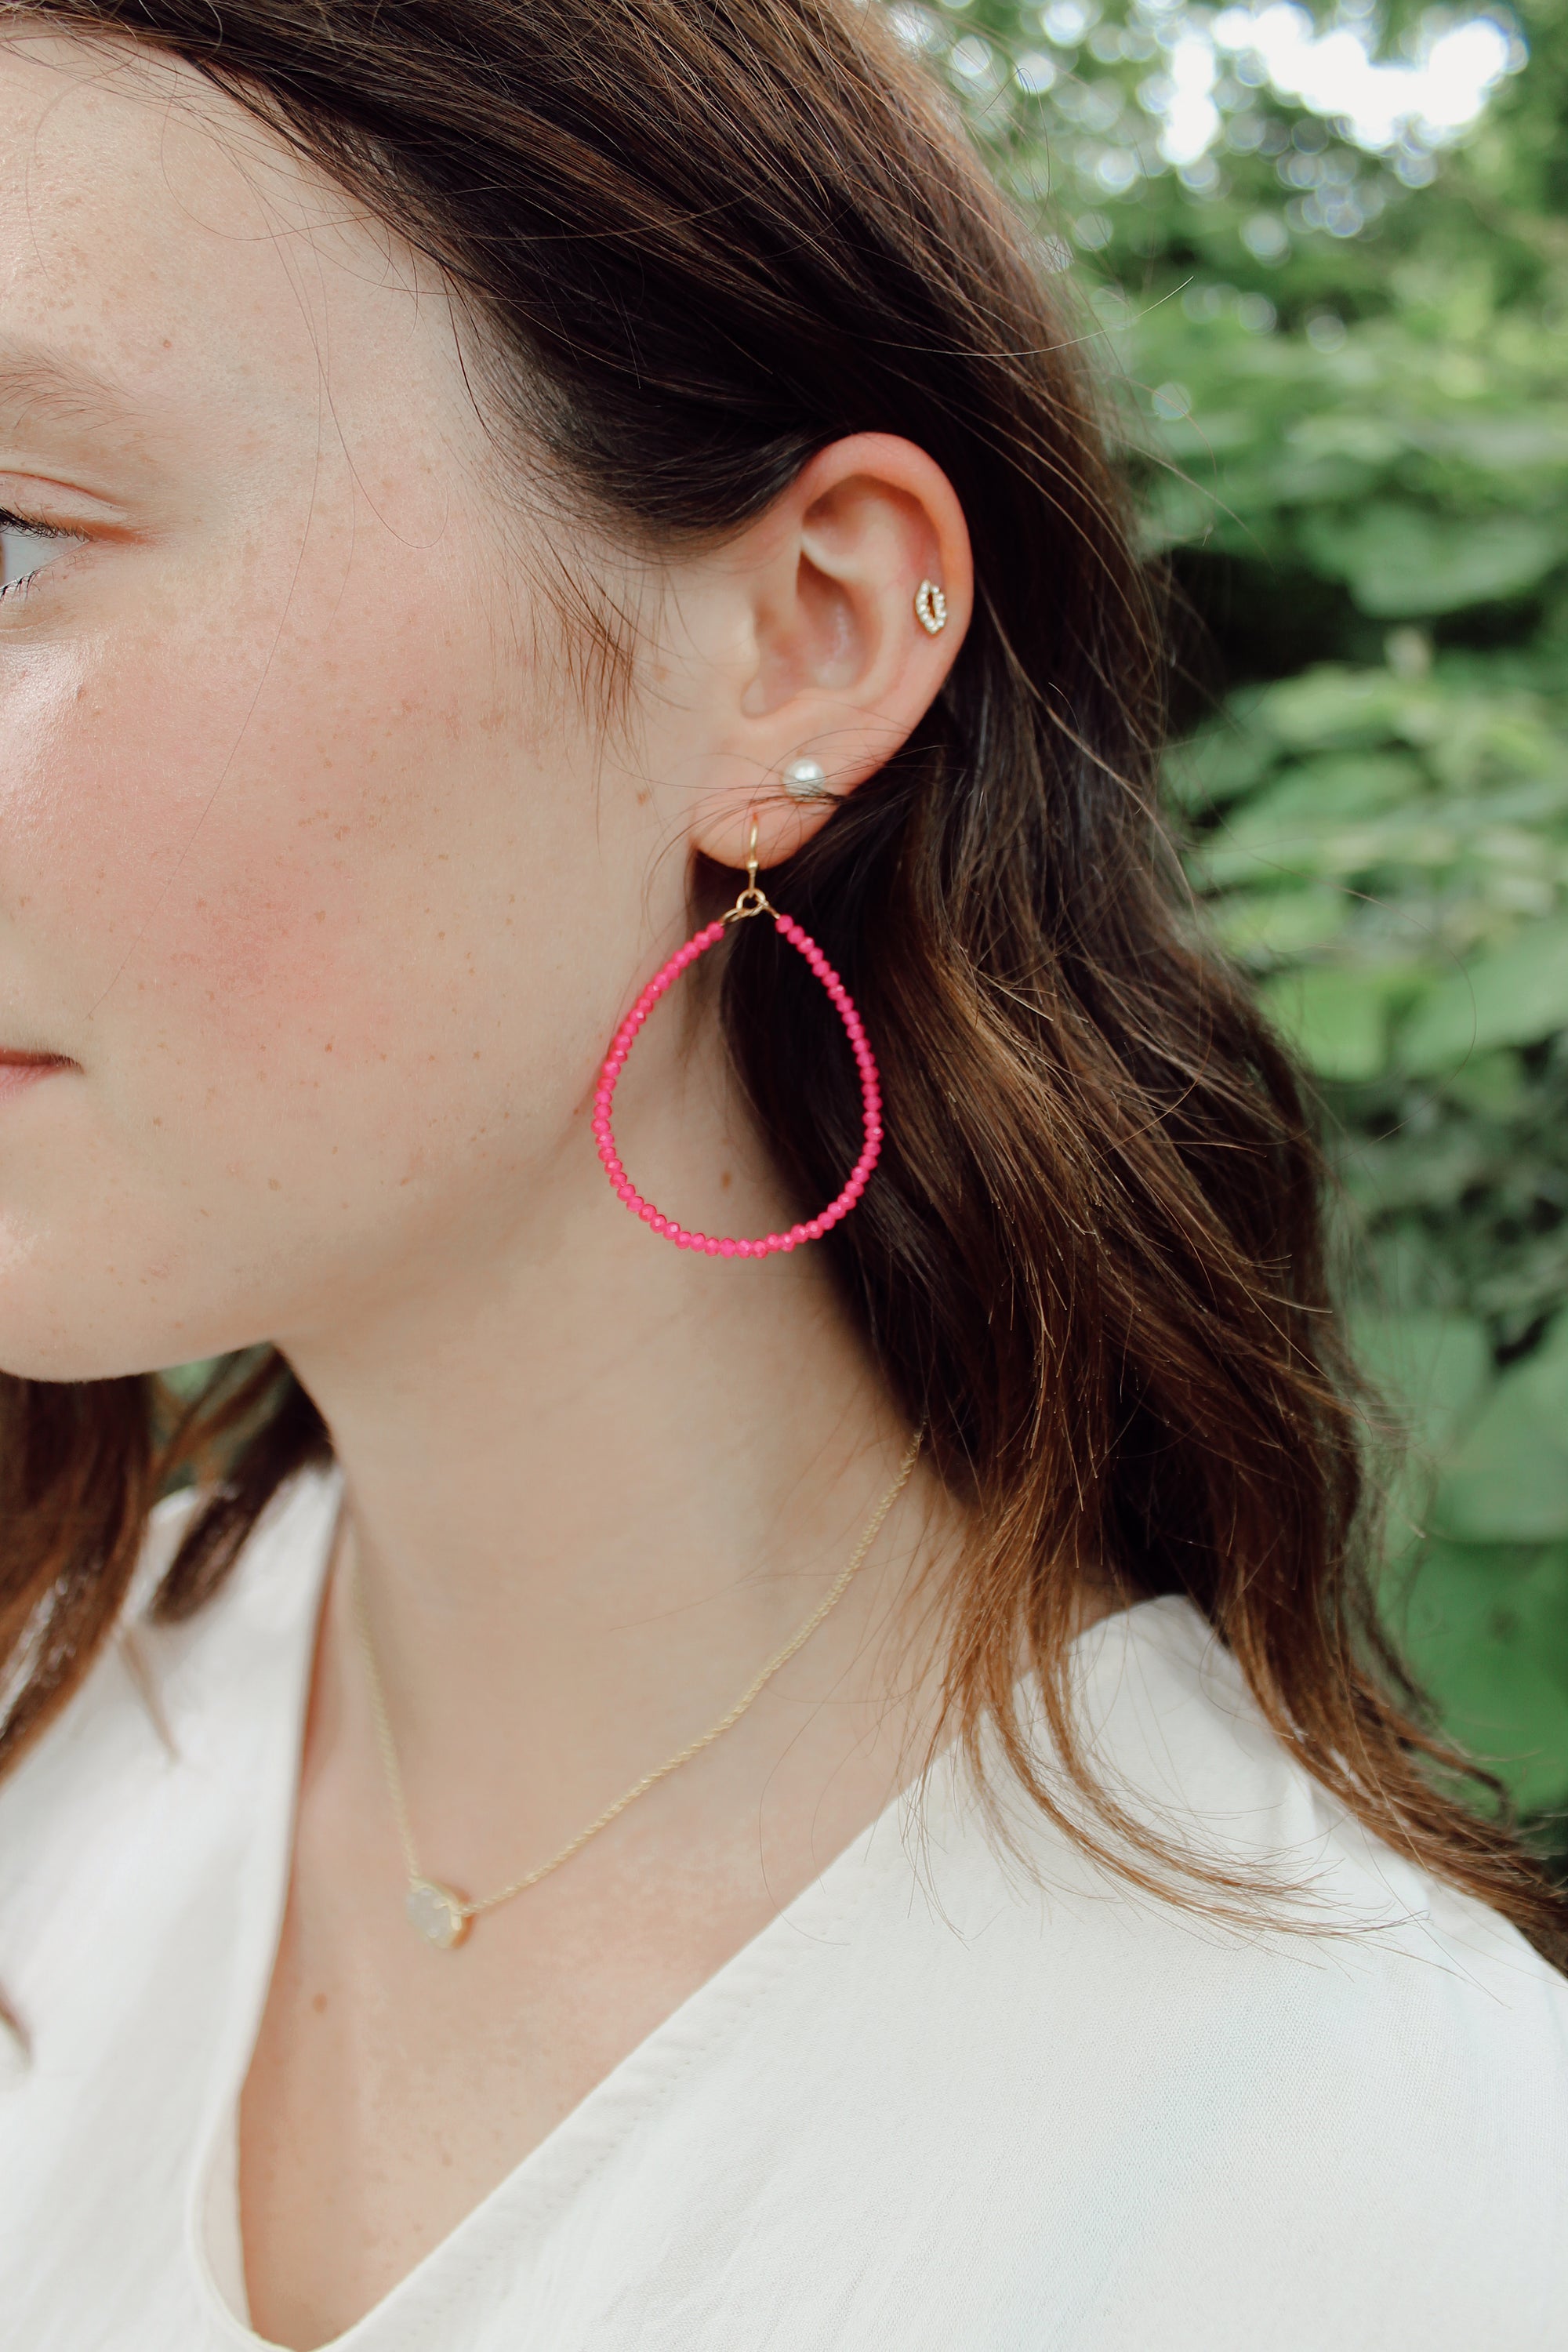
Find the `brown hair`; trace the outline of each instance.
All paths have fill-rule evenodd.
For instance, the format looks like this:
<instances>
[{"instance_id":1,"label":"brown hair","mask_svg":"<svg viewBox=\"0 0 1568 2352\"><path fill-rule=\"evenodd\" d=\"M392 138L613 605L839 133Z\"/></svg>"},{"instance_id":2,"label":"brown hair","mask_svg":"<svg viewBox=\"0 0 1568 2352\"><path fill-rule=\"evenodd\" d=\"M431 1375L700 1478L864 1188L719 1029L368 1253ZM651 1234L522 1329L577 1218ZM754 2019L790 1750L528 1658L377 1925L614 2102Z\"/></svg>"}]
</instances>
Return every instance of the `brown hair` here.
<instances>
[{"instance_id":1,"label":"brown hair","mask_svg":"<svg viewBox=\"0 0 1568 2352\"><path fill-rule=\"evenodd\" d=\"M1424 1730L1375 1622L1366 1572L1361 1412L1327 1297L1319 1164L1298 1077L1236 982L1194 942L1155 803L1163 664L1159 632L1066 322L1021 229L873 10L837 0L77 0L26 14L141 39L197 66L441 267L479 330L486 405L531 437L590 510L652 545L731 530L765 508L817 447L863 428L907 435L945 468L965 509L977 562L978 611L948 686L904 752L847 802L779 880L779 894L830 953L864 1008L884 1072L889 1140L864 1204L826 1243L845 1299L943 1478L972 1507L973 1538L948 1601L949 1717L972 1741L992 1721L1032 1796L1147 1885L1163 1851L1096 1786L1072 1736L1064 1661L1082 1580L1189 1596L1229 1648L1280 1741L1318 1781L1388 1843L1561 1951L1568 1913L1533 1863L1447 1785L1460 1762ZM330 1446L321 1418L279 1356L227 1365L170 1435L151 1377L66 1386L0 1381L0 1635L14 1669L0 1754L16 1755L63 1706L117 1617L156 1489L179 1465L222 1458L156 1602L179 1616L213 1592L279 1482ZM804 1199L826 1196L853 1150L857 1105L811 982L757 925L735 940L723 988L728 1034L765 1136ZM1068 1779L1047 1778L1015 1715L1022 1666L1037 1671ZM1243 1881L1199 1867L1199 1895L1223 1906Z\"/></svg>"}]
</instances>

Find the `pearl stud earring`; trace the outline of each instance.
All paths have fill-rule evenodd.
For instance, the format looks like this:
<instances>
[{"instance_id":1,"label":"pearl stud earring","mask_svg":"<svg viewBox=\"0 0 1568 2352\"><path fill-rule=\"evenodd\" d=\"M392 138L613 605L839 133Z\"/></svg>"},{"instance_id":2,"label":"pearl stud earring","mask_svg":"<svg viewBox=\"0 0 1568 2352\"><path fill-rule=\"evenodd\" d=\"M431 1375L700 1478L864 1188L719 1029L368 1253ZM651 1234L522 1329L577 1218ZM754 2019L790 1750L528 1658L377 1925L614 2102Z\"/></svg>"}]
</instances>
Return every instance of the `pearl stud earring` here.
<instances>
[{"instance_id":1,"label":"pearl stud earring","mask_svg":"<svg viewBox=\"0 0 1568 2352\"><path fill-rule=\"evenodd\" d=\"M827 782L826 772L821 762L811 757L801 757L790 761L783 771L784 790L791 799L800 803L816 802L835 797Z\"/></svg>"}]
</instances>

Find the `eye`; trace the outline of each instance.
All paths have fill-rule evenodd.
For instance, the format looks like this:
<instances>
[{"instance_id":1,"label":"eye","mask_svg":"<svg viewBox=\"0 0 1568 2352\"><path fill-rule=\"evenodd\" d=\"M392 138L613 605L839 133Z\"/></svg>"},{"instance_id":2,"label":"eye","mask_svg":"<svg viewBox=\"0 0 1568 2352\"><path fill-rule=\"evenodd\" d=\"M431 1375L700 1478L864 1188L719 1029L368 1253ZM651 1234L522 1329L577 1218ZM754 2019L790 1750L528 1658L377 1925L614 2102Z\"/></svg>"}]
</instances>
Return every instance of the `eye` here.
<instances>
[{"instance_id":1,"label":"eye","mask_svg":"<svg viewBox=\"0 0 1568 2352\"><path fill-rule=\"evenodd\" d=\"M38 572L68 547L81 543L79 535L55 527L34 522L0 509L0 598L24 589Z\"/></svg>"}]
</instances>

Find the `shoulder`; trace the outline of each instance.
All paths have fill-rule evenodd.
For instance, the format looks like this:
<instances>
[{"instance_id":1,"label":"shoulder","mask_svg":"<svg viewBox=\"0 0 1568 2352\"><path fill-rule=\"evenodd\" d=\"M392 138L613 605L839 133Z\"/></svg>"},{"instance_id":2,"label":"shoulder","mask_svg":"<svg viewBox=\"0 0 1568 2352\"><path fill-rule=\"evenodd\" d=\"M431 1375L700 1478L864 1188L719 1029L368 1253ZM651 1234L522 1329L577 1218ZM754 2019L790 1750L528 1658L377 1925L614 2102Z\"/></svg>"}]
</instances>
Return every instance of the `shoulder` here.
<instances>
[{"instance_id":1,"label":"shoulder","mask_svg":"<svg viewBox=\"0 0 1568 2352\"><path fill-rule=\"evenodd\" d=\"M1161 1599L1103 1621L1074 1645L1071 1679L1083 1753L1096 1782L1133 1823L1243 1890L1229 1919L1171 1872L1164 1895L1131 1885L1018 1790L999 1758L990 1759L983 1794L959 1766L940 1766L925 1782L903 1843L924 1899L916 1907L994 1963L998 1993L1027 1990L1065 1968L1077 1973L1076 1998L1090 2011L1126 1998L1121 2037L1128 2045L1208 2020L1216 1998L1246 1990L1247 2016L1284 2041L1374 2041L1389 2016L1449 2021L1452 2032L1504 2052L1527 2041L1557 2069L1568 2066L1568 1982L1494 1912L1439 1882L1369 1833L1311 1780L1279 1741L1248 1693L1238 1666L1189 1604ZM1051 1759L1042 1710L1025 1700L1026 1727L1045 1783L1068 1822L1098 1824Z\"/></svg>"},{"instance_id":2,"label":"shoulder","mask_svg":"<svg viewBox=\"0 0 1568 2352\"><path fill-rule=\"evenodd\" d=\"M1097 1781L1129 1817L1172 1850L1259 1892L1244 1923L1227 1927L1204 1910L1124 1890L1036 1809L1005 1799L1005 1822L1048 1907L1073 1916L1087 1910L1103 1934L1176 1939L1192 1979L1245 1974L1259 1987L1276 1983L1298 2020L1319 2009L1337 2016L1384 1997L1424 2011L1450 2006L1457 2015L1536 2020L1561 2051L1568 2030L1568 1983L1492 1911L1444 1885L1369 1832L1330 1797L1284 1748L1252 1698L1237 1664L1189 1603L1162 1599L1102 1621L1074 1646L1072 1684L1085 1753ZM1082 1812L1064 1790L1066 1811Z\"/></svg>"},{"instance_id":3,"label":"shoulder","mask_svg":"<svg viewBox=\"0 0 1568 2352\"><path fill-rule=\"evenodd\" d=\"M1075 1650L1081 1717L1092 1762L1131 1813L1217 1864L1307 1891L1305 1927L1238 1928L1120 1885L1037 1811L1004 1798L1003 1842L955 1788L935 1799L914 1862L927 1899L906 1909L913 1969L894 1968L913 2014L916 1975L937 1990L921 2027L973 2126L973 2158L1020 2225L1033 2198L1052 2226L1104 2245L1129 2341L1163 2342L1161 2295L1175 2287L1192 2309L1256 2314L1255 2344L1368 2346L1406 2324L1426 2346L1548 2346L1568 2302L1568 1984L1492 1913L1438 1885L1348 1822L1282 1750L1203 1621L1184 1604L1159 1601L1098 1626ZM1298 2298L1302 2332L1282 2337L1277 2294Z\"/></svg>"},{"instance_id":4,"label":"shoulder","mask_svg":"<svg viewBox=\"0 0 1568 2352\"><path fill-rule=\"evenodd\" d=\"M281 1666L286 1673L308 1641L320 1569L338 1490L337 1473L312 1469L296 1475L270 1498L226 1584L188 1620L163 1623L152 1614L155 1596L202 1500L195 1489L163 1497L150 1516L139 1559L118 1624L64 1712L0 1785L0 1885L13 1898L24 1888L59 1890L148 1812L154 1794L190 1781L245 1715L264 1703Z\"/></svg>"}]
</instances>

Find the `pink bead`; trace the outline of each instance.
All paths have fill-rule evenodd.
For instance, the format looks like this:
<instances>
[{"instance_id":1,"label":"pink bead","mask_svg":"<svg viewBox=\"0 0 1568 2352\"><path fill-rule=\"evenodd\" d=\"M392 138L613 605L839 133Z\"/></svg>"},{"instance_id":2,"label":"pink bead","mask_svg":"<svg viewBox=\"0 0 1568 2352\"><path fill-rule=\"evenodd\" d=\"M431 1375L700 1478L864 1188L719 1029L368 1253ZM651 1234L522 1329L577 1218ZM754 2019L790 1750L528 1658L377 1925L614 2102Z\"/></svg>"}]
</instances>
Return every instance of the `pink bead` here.
<instances>
[{"instance_id":1,"label":"pink bead","mask_svg":"<svg viewBox=\"0 0 1568 2352\"><path fill-rule=\"evenodd\" d=\"M739 1244L733 1240L726 1238L720 1241L718 1245L720 1254L727 1257L733 1256L736 1253Z\"/></svg>"}]
</instances>

